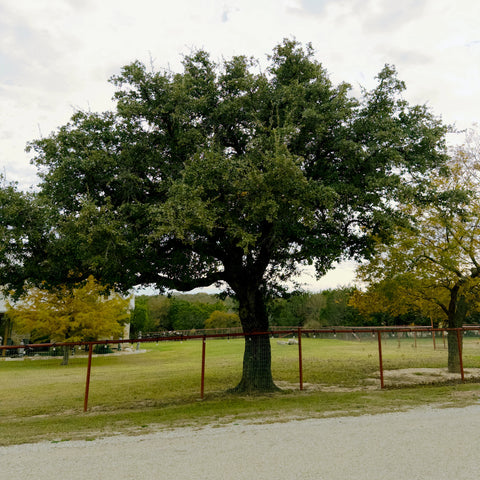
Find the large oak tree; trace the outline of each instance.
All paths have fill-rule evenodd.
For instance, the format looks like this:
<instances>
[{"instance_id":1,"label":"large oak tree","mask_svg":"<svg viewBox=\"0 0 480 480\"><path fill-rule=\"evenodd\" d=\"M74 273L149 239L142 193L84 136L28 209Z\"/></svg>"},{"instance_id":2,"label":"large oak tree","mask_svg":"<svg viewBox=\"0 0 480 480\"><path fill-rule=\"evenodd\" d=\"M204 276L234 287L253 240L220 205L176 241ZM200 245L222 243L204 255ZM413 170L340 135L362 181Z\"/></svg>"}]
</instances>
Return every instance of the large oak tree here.
<instances>
[{"instance_id":1,"label":"large oak tree","mask_svg":"<svg viewBox=\"0 0 480 480\"><path fill-rule=\"evenodd\" d=\"M138 284L153 284L161 288L187 290L220 282L234 293L239 303L239 315L246 337L243 372L237 391L263 391L275 389L270 366L270 346L268 336L251 334L269 330L265 300L303 265L314 263L319 276L343 258L360 258L370 251L372 234L384 235L397 218L390 199L401 199L416 189L426 171L437 168L444 161L443 144L444 126L423 106L410 106L402 96L405 87L389 65L378 74L376 87L355 99L348 84L333 85L322 65L315 58L313 48L286 39L274 49L265 69L255 60L240 55L216 64L205 51L197 51L183 59L183 72L152 71L137 61L127 66L111 80L117 88L116 111L98 114L81 111L51 136L31 143L41 175L40 194L51 211L52 228L45 232L40 250L32 253L43 268L45 280L53 283L92 274L101 280L125 289Z\"/></svg>"}]
</instances>

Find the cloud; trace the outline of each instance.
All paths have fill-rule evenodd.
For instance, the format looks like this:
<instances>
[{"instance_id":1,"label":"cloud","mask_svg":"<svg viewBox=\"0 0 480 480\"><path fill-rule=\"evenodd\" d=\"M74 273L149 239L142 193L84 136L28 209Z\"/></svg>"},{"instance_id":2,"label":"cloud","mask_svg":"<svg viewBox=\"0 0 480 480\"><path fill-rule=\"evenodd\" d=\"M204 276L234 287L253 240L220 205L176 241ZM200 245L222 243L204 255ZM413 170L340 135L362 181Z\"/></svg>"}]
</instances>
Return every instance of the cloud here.
<instances>
[{"instance_id":1,"label":"cloud","mask_svg":"<svg viewBox=\"0 0 480 480\"><path fill-rule=\"evenodd\" d=\"M365 7L365 2L362 2L363 9L359 3L357 4L356 11L361 14L364 20L364 26L368 31L375 30L384 32L399 28L408 23L423 17L423 14L427 5L427 0L404 0L400 2L393 2L382 0L370 0L369 5Z\"/></svg>"},{"instance_id":2,"label":"cloud","mask_svg":"<svg viewBox=\"0 0 480 480\"><path fill-rule=\"evenodd\" d=\"M388 55L391 59L391 63L395 64L399 64L403 66L414 66L418 65L425 66L434 62L433 56L422 52L417 51L413 49L409 49L395 48L387 49Z\"/></svg>"},{"instance_id":3,"label":"cloud","mask_svg":"<svg viewBox=\"0 0 480 480\"><path fill-rule=\"evenodd\" d=\"M66 3L74 10L80 12L86 12L96 4L95 0L66 0Z\"/></svg>"},{"instance_id":4,"label":"cloud","mask_svg":"<svg viewBox=\"0 0 480 480\"><path fill-rule=\"evenodd\" d=\"M231 18L232 13L233 13L239 10L239 8L235 6L231 5L226 5L225 3L221 12L220 19L221 17L221 22L224 23L228 22Z\"/></svg>"},{"instance_id":5,"label":"cloud","mask_svg":"<svg viewBox=\"0 0 480 480\"><path fill-rule=\"evenodd\" d=\"M2 140L9 139L13 138L14 134L13 131L12 131L5 130L0 132L0 139Z\"/></svg>"},{"instance_id":6,"label":"cloud","mask_svg":"<svg viewBox=\"0 0 480 480\"><path fill-rule=\"evenodd\" d=\"M25 64L20 63L17 58L5 52L0 51L0 84L10 85L14 85L23 79L26 73L26 68Z\"/></svg>"},{"instance_id":7,"label":"cloud","mask_svg":"<svg viewBox=\"0 0 480 480\"><path fill-rule=\"evenodd\" d=\"M402 2L383 0L212 0L206 2L183 0L178 2L137 0L133 8L130 0L2 0L0 7L0 109L0 131L12 132L13 138L1 139L1 169L7 157L12 163L28 164L28 156L22 151L26 142L37 137L39 125L44 134L67 122L73 111L72 107L101 111L112 107L113 88L106 79L119 72L122 66L138 59L148 64L152 56L157 69L166 68L176 71L181 70L181 56L194 48L205 48L217 62L237 54L253 55L265 65L267 55L284 36L312 43L317 52L317 57L328 71L333 82L345 81L372 89L375 76L386 62L396 64L400 78L407 82L407 99L415 103L428 103L449 121L471 122L480 120L477 105L480 100L478 21L480 14L480 1L470 0L455 3L445 0L406 0Z\"/></svg>"},{"instance_id":8,"label":"cloud","mask_svg":"<svg viewBox=\"0 0 480 480\"><path fill-rule=\"evenodd\" d=\"M2 33L0 44L0 60L1 64L0 79L0 85L9 85L17 87L34 87L40 89L46 89L65 90L72 80L66 78L70 73L54 66L60 64L68 55L65 50L70 45L67 39L61 43L57 41L54 34L45 25L37 23L34 17L29 17L12 8L9 10L4 7L1 12L0 29Z\"/></svg>"},{"instance_id":9,"label":"cloud","mask_svg":"<svg viewBox=\"0 0 480 480\"><path fill-rule=\"evenodd\" d=\"M302 0L300 1L302 9L306 12L314 15L323 13L327 5L328 4L333 2L335 0Z\"/></svg>"}]
</instances>

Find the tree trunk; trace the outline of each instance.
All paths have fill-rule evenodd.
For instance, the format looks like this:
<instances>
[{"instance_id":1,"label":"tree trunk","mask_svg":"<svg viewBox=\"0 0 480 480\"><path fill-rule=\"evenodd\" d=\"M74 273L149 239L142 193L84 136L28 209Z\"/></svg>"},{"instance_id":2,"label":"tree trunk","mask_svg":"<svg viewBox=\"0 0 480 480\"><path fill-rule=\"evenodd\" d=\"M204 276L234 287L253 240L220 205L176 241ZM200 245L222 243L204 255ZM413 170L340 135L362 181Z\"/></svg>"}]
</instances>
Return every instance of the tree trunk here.
<instances>
[{"instance_id":1,"label":"tree trunk","mask_svg":"<svg viewBox=\"0 0 480 480\"><path fill-rule=\"evenodd\" d=\"M233 389L234 392L243 393L257 393L277 391L278 389L274 383L271 371L271 353L270 338L268 334L266 335L247 335L245 338L245 348L243 360L243 370L241 382Z\"/></svg>"},{"instance_id":2,"label":"tree trunk","mask_svg":"<svg viewBox=\"0 0 480 480\"><path fill-rule=\"evenodd\" d=\"M457 332L455 331L448 331L448 371L451 373L460 373L460 361L458 345Z\"/></svg>"},{"instance_id":3,"label":"tree trunk","mask_svg":"<svg viewBox=\"0 0 480 480\"><path fill-rule=\"evenodd\" d=\"M270 338L268 334L260 335L248 335L257 332L267 332L269 327L265 301L261 289L255 289L251 287L246 287L237 292L239 303L239 314L244 333L246 333L245 342L245 348L243 360L243 373L240 382L232 391L238 393L261 393L277 391L280 389L274 384L271 369L271 353Z\"/></svg>"},{"instance_id":4,"label":"tree trunk","mask_svg":"<svg viewBox=\"0 0 480 480\"><path fill-rule=\"evenodd\" d=\"M8 343L8 338L10 337L11 333L12 322L8 319L9 318L5 316L3 317L5 324L3 339L3 344L5 347ZM5 357L7 352L7 349L2 349L2 356Z\"/></svg>"},{"instance_id":5,"label":"tree trunk","mask_svg":"<svg viewBox=\"0 0 480 480\"><path fill-rule=\"evenodd\" d=\"M453 288L451 292L448 320L448 328L453 328L451 329L462 327L465 319L467 306L463 295L458 296L458 289ZM457 335L456 331L453 330L448 332L448 371L452 373L460 373L460 355ZM463 334L460 339L463 343Z\"/></svg>"},{"instance_id":6,"label":"tree trunk","mask_svg":"<svg viewBox=\"0 0 480 480\"><path fill-rule=\"evenodd\" d=\"M64 346L63 349L63 358L61 364L62 365L68 365L69 361L70 351L71 346Z\"/></svg>"}]
</instances>

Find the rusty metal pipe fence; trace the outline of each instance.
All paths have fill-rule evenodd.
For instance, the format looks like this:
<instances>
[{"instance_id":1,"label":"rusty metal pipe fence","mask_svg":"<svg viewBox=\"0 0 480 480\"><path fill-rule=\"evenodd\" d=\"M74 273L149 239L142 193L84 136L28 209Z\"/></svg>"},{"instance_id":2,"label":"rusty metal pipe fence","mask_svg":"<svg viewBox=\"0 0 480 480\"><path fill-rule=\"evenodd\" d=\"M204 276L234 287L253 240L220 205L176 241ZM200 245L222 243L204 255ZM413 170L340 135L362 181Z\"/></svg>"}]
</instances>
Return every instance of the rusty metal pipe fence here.
<instances>
[{"instance_id":1,"label":"rusty metal pipe fence","mask_svg":"<svg viewBox=\"0 0 480 480\"><path fill-rule=\"evenodd\" d=\"M249 333L248 336L259 335L267 335L279 338L293 336L297 338L298 354L298 382L300 391L304 389L303 372L302 338L308 336L325 335L350 334L354 336L360 334L370 334L375 337L378 344L378 356L380 387L385 389L383 355L383 342L382 337L386 334L400 334L404 333L413 334L416 347L417 333L431 334L433 341L433 348L436 348L435 336L440 332L444 337L445 333L456 335L460 362L460 378L463 383L465 378L463 362L462 342L463 334L475 331L480 336L480 325L467 325L462 327L453 329L445 328L436 328L420 326L396 327L333 327L313 329L274 327L267 332L261 332ZM205 389L206 339L237 338L246 337L247 334L236 331L217 333L209 333L205 330L198 334L190 334L183 332L175 332L156 336L149 335L142 338L92 341L88 342L57 342L34 344L0 345L0 358L5 355L2 350L21 352L20 351L51 348L75 347L79 346L88 349L88 356L83 411L88 411L88 403L92 365L92 358L95 346L118 345L119 349L121 344L139 344L144 343L198 340L202 340L200 383L200 398L204 398Z\"/></svg>"}]
</instances>

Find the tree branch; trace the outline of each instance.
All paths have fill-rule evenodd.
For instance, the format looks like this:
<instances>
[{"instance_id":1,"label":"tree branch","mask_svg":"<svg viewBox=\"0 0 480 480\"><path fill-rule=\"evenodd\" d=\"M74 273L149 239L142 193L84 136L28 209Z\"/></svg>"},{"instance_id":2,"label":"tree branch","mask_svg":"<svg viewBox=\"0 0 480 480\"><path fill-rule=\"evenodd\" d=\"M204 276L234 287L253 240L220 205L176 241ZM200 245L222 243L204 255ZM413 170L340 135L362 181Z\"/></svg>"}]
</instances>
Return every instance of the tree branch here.
<instances>
[{"instance_id":1,"label":"tree branch","mask_svg":"<svg viewBox=\"0 0 480 480\"><path fill-rule=\"evenodd\" d=\"M423 258L442 268L443 269L447 270L455 274L456 276L460 278L464 278L464 276L461 271L455 268L443 264L439 261L428 255L424 253L420 255L415 259L415 262L420 259Z\"/></svg>"},{"instance_id":2,"label":"tree branch","mask_svg":"<svg viewBox=\"0 0 480 480\"><path fill-rule=\"evenodd\" d=\"M177 279L160 275L156 275L152 277L153 282L147 282L150 283L154 283L160 286L181 291L189 291L201 287L206 287L215 283L226 280L224 272L213 272L203 277L188 279Z\"/></svg>"}]
</instances>

